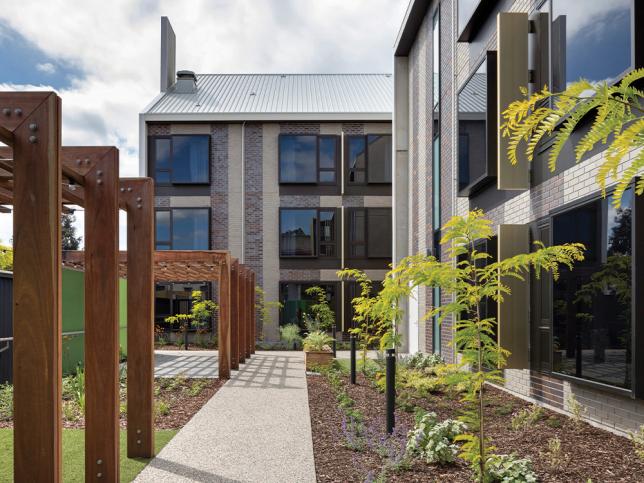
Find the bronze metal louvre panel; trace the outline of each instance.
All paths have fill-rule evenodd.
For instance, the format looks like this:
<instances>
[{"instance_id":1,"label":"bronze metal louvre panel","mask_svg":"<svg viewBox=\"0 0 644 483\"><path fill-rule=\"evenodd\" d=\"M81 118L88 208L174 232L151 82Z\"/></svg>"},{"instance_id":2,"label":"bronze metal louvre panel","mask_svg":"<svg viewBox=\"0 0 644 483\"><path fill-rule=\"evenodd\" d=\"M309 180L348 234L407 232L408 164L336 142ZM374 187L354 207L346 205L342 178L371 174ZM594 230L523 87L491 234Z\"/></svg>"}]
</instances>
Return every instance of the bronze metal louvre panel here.
<instances>
[{"instance_id":1,"label":"bronze metal louvre panel","mask_svg":"<svg viewBox=\"0 0 644 483\"><path fill-rule=\"evenodd\" d=\"M506 368L513 369L529 369L529 334L530 330L529 315L529 290L528 275L526 281L522 281L515 278L507 278L502 281L510 288L511 293L504 296L503 302L498 302L498 331L499 343L501 347L511 352ZM529 225L511 225L507 224L498 226L498 260L500 261L522 253L526 253L530 250L529 241Z\"/></svg>"},{"instance_id":2,"label":"bronze metal louvre panel","mask_svg":"<svg viewBox=\"0 0 644 483\"><path fill-rule=\"evenodd\" d=\"M497 64L497 78L498 128L503 122L502 113L510 103L522 97L520 90L521 86L527 88L529 80L528 63L528 36L529 22L527 13L507 12L498 13L497 22L498 45ZM507 154L509 138L503 137L499 129L498 134L498 163L497 167L498 185L498 190L524 190L529 188L529 166L527 158L523 152L518 152L518 162L515 166L510 163Z\"/></svg>"}]
</instances>

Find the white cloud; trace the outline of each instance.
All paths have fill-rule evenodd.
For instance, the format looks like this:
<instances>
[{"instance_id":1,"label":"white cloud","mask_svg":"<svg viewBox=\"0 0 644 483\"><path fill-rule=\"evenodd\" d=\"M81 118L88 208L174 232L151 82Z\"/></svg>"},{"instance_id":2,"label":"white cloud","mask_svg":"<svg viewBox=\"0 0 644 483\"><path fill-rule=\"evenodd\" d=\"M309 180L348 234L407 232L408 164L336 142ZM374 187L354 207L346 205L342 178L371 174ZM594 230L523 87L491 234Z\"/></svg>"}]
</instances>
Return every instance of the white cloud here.
<instances>
[{"instance_id":1,"label":"white cloud","mask_svg":"<svg viewBox=\"0 0 644 483\"><path fill-rule=\"evenodd\" d=\"M46 63L37 63L36 65L36 69L41 72L50 75L56 72L56 68L53 64L49 62L44 62Z\"/></svg>"},{"instance_id":2,"label":"white cloud","mask_svg":"<svg viewBox=\"0 0 644 483\"><path fill-rule=\"evenodd\" d=\"M193 0L187 9L185 3L169 0L112 0L87 0L81 3L58 0L26 0L19 2L3 2L0 19L33 43L55 61L72 65L85 74L83 79L73 79L70 86L58 92L63 100L63 144L68 145L116 145L120 150L120 170L122 176L138 176L138 113L159 92L160 16L169 16L177 36L177 70L188 69L201 73L244 72L391 72L393 43L408 0L319 0L314 2L297 0ZM0 90L42 89L47 86L24 86L0 83ZM0 238L10 238L0 231Z\"/></svg>"}]
</instances>

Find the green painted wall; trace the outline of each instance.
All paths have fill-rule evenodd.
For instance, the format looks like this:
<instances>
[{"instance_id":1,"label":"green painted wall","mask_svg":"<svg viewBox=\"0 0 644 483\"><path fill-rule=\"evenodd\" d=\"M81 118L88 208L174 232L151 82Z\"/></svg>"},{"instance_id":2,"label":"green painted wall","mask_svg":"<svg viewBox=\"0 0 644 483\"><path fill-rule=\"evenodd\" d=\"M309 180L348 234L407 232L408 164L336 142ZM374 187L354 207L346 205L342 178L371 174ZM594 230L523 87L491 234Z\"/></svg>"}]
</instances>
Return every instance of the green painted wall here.
<instances>
[{"instance_id":1,"label":"green painted wall","mask_svg":"<svg viewBox=\"0 0 644 483\"><path fill-rule=\"evenodd\" d=\"M63 375L74 372L78 364L83 364L84 334L64 335L68 332L84 331L84 272L67 269L63 269L62 276L62 309L63 331ZM124 278L119 283L119 307L120 327L119 334L122 351L126 353L127 301L127 282Z\"/></svg>"}]
</instances>

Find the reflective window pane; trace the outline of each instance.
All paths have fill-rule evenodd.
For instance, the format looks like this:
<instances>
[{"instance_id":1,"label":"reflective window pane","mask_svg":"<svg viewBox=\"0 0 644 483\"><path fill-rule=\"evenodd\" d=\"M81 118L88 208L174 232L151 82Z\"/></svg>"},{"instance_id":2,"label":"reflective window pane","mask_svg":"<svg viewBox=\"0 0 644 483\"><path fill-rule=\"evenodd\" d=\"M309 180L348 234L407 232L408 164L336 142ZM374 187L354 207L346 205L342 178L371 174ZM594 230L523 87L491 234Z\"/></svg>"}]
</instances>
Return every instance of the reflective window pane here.
<instances>
[{"instance_id":1,"label":"reflective window pane","mask_svg":"<svg viewBox=\"0 0 644 483\"><path fill-rule=\"evenodd\" d=\"M458 116L459 143L458 164L458 185L459 191L465 190L483 178L487 172L486 124L487 106L487 62L485 61L468 81L459 93L458 98L459 111Z\"/></svg>"},{"instance_id":2,"label":"reflective window pane","mask_svg":"<svg viewBox=\"0 0 644 483\"><path fill-rule=\"evenodd\" d=\"M280 256L315 256L316 254L317 210L281 210L280 215Z\"/></svg>"},{"instance_id":3,"label":"reflective window pane","mask_svg":"<svg viewBox=\"0 0 644 483\"><path fill-rule=\"evenodd\" d=\"M632 224L633 192L630 188L625 194L620 209L612 208L612 197L596 201L554 217L552 228L553 243L580 242L586 246L585 261L576 264L573 271L562 269L559 279L553 283L553 371L616 386L630 389L632 385L631 329L632 325L631 301L632 297Z\"/></svg>"},{"instance_id":4,"label":"reflective window pane","mask_svg":"<svg viewBox=\"0 0 644 483\"><path fill-rule=\"evenodd\" d=\"M156 242L169 242L171 230L170 229L170 211L158 211L155 213L156 217Z\"/></svg>"},{"instance_id":5,"label":"reflective window pane","mask_svg":"<svg viewBox=\"0 0 644 483\"><path fill-rule=\"evenodd\" d=\"M319 179L320 183L334 183L336 178L335 177L335 171L320 171L319 175Z\"/></svg>"},{"instance_id":6,"label":"reflective window pane","mask_svg":"<svg viewBox=\"0 0 644 483\"><path fill-rule=\"evenodd\" d=\"M336 167L337 155L337 137L319 137L319 156L319 167L322 169L333 169Z\"/></svg>"},{"instance_id":7,"label":"reflective window pane","mask_svg":"<svg viewBox=\"0 0 644 483\"><path fill-rule=\"evenodd\" d=\"M440 182L441 178L440 174L440 137L436 137L433 141L432 162L432 221L433 229L436 230L440 229L441 222L440 203Z\"/></svg>"},{"instance_id":8,"label":"reflective window pane","mask_svg":"<svg viewBox=\"0 0 644 483\"><path fill-rule=\"evenodd\" d=\"M310 135L285 135L280 137L279 146L280 178L280 182L285 183L317 183L317 141L316 136Z\"/></svg>"},{"instance_id":9,"label":"reflective window pane","mask_svg":"<svg viewBox=\"0 0 644 483\"><path fill-rule=\"evenodd\" d=\"M390 135L367 135L368 149L368 181L371 183L391 183L392 175L392 139Z\"/></svg>"},{"instance_id":10,"label":"reflective window pane","mask_svg":"<svg viewBox=\"0 0 644 483\"><path fill-rule=\"evenodd\" d=\"M376 258L392 258L392 214L391 209L371 209L367 210L368 219L367 224L367 240L368 246L367 253L369 257Z\"/></svg>"},{"instance_id":11,"label":"reflective window pane","mask_svg":"<svg viewBox=\"0 0 644 483\"><path fill-rule=\"evenodd\" d=\"M173 156L172 165L172 180L176 183L209 183L209 136L203 136L187 135L185 136L173 136L172 141Z\"/></svg>"},{"instance_id":12,"label":"reflective window pane","mask_svg":"<svg viewBox=\"0 0 644 483\"><path fill-rule=\"evenodd\" d=\"M170 152L171 140L168 138L159 138L154 140L154 165L156 169L166 169L170 168Z\"/></svg>"},{"instance_id":13,"label":"reflective window pane","mask_svg":"<svg viewBox=\"0 0 644 483\"><path fill-rule=\"evenodd\" d=\"M433 104L434 108L438 108L440 96L440 19L439 10L434 14L432 30L433 30L432 35L433 53L432 57L433 71L432 83L433 87L432 94L433 92Z\"/></svg>"},{"instance_id":14,"label":"reflective window pane","mask_svg":"<svg viewBox=\"0 0 644 483\"><path fill-rule=\"evenodd\" d=\"M320 216L320 234L319 239L323 242L333 242L335 239L335 211L320 211L319 218Z\"/></svg>"},{"instance_id":15,"label":"reflective window pane","mask_svg":"<svg viewBox=\"0 0 644 483\"><path fill-rule=\"evenodd\" d=\"M209 209L173 209L172 214L172 248L175 250L209 250Z\"/></svg>"},{"instance_id":16,"label":"reflective window pane","mask_svg":"<svg viewBox=\"0 0 644 483\"><path fill-rule=\"evenodd\" d=\"M553 0L552 5L553 12L552 25L552 62L553 86L555 91L563 90L569 84L582 78L595 82L607 81L612 82L631 66L632 30L631 23L633 4L632 0Z\"/></svg>"},{"instance_id":17,"label":"reflective window pane","mask_svg":"<svg viewBox=\"0 0 644 483\"><path fill-rule=\"evenodd\" d=\"M348 150L348 165L350 169L365 169L366 165L366 144L364 136L347 136Z\"/></svg>"},{"instance_id":18,"label":"reflective window pane","mask_svg":"<svg viewBox=\"0 0 644 483\"><path fill-rule=\"evenodd\" d=\"M168 171L156 171L155 176L155 181L158 183L169 184L171 181L170 172Z\"/></svg>"}]
</instances>

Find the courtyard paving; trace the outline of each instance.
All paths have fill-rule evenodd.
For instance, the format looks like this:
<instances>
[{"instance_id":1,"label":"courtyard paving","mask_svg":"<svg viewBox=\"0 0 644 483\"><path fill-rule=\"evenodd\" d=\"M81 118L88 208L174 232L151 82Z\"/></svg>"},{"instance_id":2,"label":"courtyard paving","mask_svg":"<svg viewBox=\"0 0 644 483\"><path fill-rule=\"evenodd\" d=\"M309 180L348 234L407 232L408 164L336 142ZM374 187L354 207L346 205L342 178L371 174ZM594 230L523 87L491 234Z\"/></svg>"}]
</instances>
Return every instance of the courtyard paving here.
<instances>
[{"instance_id":1,"label":"courtyard paving","mask_svg":"<svg viewBox=\"0 0 644 483\"><path fill-rule=\"evenodd\" d=\"M303 352L258 352L237 371L233 371L232 377L147 466L135 481L140 482L298 482L307 483L316 481ZM157 375L169 374L176 369L190 378L196 372L207 374L216 369L216 351L198 351L185 353L176 351L156 351Z\"/></svg>"}]
</instances>

